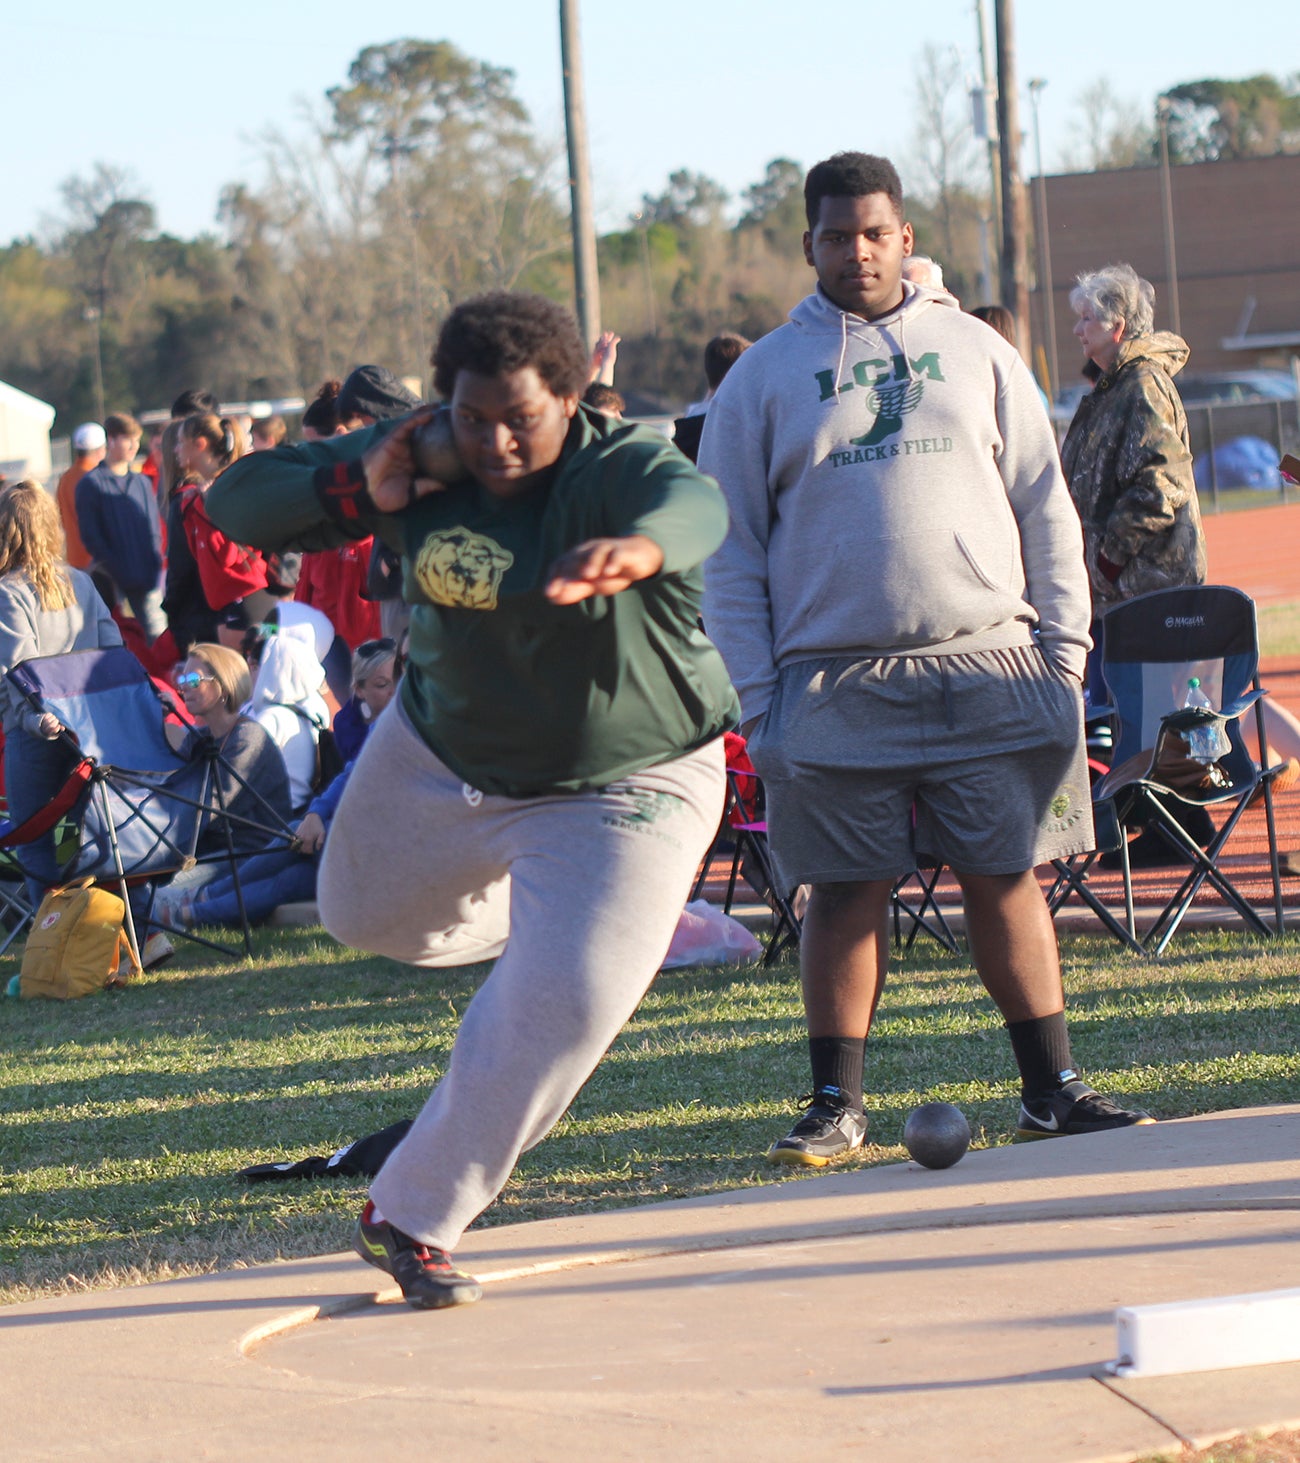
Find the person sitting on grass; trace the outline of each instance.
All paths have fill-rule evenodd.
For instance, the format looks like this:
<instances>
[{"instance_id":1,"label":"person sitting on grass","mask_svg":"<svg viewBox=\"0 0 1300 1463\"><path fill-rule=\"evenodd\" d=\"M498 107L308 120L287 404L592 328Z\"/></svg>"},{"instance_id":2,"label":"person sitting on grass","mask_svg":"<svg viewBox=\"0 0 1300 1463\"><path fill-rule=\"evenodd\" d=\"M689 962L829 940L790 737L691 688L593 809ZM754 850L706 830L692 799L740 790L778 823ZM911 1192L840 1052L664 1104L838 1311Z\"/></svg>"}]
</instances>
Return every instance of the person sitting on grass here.
<instances>
[{"instance_id":1,"label":"person sitting on grass","mask_svg":"<svg viewBox=\"0 0 1300 1463\"><path fill-rule=\"evenodd\" d=\"M350 754L341 772L312 800L290 846L268 850L249 859L240 869L240 886L248 919L255 922L266 918L280 905L315 900L319 858L331 823L354 764L355 751ZM391 702L400 676L399 653L391 641L384 640L360 648L356 658L356 686L368 719L358 717L359 731L355 744L358 752L375 718ZM239 901L233 877L225 875L200 889L191 899L183 899L169 911L171 925L187 930L203 924L241 924ZM340 736L336 718L335 735ZM266 644L259 638L259 650Z\"/></svg>"},{"instance_id":2,"label":"person sitting on grass","mask_svg":"<svg viewBox=\"0 0 1300 1463\"><path fill-rule=\"evenodd\" d=\"M335 717L333 730L340 755L347 763L358 755L375 720L391 701L396 690L398 677L396 641L384 637L363 643L354 654L352 674L353 693Z\"/></svg>"},{"instance_id":3,"label":"person sitting on grass","mask_svg":"<svg viewBox=\"0 0 1300 1463\"><path fill-rule=\"evenodd\" d=\"M250 715L264 729L281 752L288 773L291 807L299 816L310 801L318 770L318 743L321 731L329 725L330 717L321 693L326 678L320 662L306 644L290 636L277 634L265 641L250 702Z\"/></svg>"},{"instance_id":4,"label":"person sitting on grass","mask_svg":"<svg viewBox=\"0 0 1300 1463\"><path fill-rule=\"evenodd\" d=\"M354 764L350 762L312 802L297 829L291 846L271 849L253 856L239 866L239 891L231 874L222 875L169 905L166 922L174 929L190 930L203 925L241 925L240 894L249 922L263 921L282 905L315 900L320 853Z\"/></svg>"},{"instance_id":5,"label":"person sitting on grass","mask_svg":"<svg viewBox=\"0 0 1300 1463\"><path fill-rule=\"evenodd\" d=\"M193 645L175 684L187 711L215 742L223 760L217 771L217 784L224 808L231 814L230 837L237 856L261 851L291 815L288 774L280 750L265 730L240 710L250 695L250 676L240 653L215 643L200 642ZM180 900L220 874L222 865L214 861L227 851L226 829L214 820L200 832L196 853L199 860L191 869L179 872L158 892L153 913L163 922Z\"/></svg>"},{"instance_id":6,"label":"person sitting on grass","mask_svg":"<svg viewBox=\"0 0 1300 1463\"><path fill-rule=\"evenodd\" d=\"M41 810L62 790L78 760L77 750L60 736L63 727L52 713L37 713L3 674L26 660L122 645L122 635L88 574L68 565L64 557L64 535L55 499L36 481L23 480L0 489L0 716L4 738L4 778L10 819L16 826ZM33 907L39 906L47 890L61 881L52 831L17 850Z\"/></svg>"}]
</instances>

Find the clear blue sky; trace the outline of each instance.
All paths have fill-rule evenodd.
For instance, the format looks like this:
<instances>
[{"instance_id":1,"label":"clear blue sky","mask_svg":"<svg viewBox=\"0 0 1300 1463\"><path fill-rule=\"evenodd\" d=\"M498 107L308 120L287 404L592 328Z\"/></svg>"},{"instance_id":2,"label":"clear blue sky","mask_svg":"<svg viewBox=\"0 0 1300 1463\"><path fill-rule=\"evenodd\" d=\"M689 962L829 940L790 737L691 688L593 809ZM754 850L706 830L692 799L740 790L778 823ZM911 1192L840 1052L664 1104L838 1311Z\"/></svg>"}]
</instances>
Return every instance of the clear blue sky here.
<instances>
[{"instance_id":1,"label":"clear blue sky","mask_svg":"<svg viewBox=\"0 0 1300 1463\"><path fill-rule=\"evenodd\" d=\"M186 237L213 227L219 190L228 181L261 179L257 135L270 126L292 133L301 102L318 103L363 46L408 36L449 40L472 56L515 71L517 90L542 134L562 136L557 3L552 0L497 0L492 4L409 3L382 17L354 0L289 5L282 0L228 0L208 11L163 0L64 0L47 8L11 0L0 11L6 141L0 205L0 243L37 231L59 212L59 182L102 161L128 170L157 208L161 228ZM976 68L975 0L930 0L874 6L859 0L805 7L782 0L658 0L652 5L586 0L582 28L595 190L601 228L618 227L646 192L660 192L669 173L680 166L707 173L735 193L761 177L767 161L785 155L805 165L846 146L902 157L915 131L913 98L919 53L927 43L957 48L973 76ZM1076 101L1082 89L1106 76L1117 94L1149 109L1157 92L1180 81L1290 71L1300 65L1300 5L1292 0L1020 0L1016 7L1021 79L1045 78L1041 110L1045 164L1050 172L1077 119Z\"/></svg>"}]
</instances>

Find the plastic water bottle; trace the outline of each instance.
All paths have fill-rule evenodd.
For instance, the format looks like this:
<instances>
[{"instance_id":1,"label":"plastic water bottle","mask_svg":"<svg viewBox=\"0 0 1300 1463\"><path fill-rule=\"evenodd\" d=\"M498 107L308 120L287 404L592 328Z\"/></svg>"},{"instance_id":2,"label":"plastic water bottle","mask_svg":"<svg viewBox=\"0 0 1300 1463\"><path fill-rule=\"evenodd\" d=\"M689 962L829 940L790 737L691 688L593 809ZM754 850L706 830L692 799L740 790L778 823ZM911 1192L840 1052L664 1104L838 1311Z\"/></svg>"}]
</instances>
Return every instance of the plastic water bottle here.
<instances>
[{"instance_id":1,"label":"plastic water bottle","mask_svg":"<svg viewBox=\"0 0 1300 1463\"><path fill-rule=\"evenodd\" d=\"M1201 688L1201 680L1197 677L1191 677L1188 682L1188 687L1185 699L1183 704L1184 708L1193 708L1213 710L1212 703Z\"/></svg>"},{"instance_id":2,"label":"plastic water bottle","mask_svg":"<svg viewBox=\"0 0 1300 1463\"><path fill-rule=\"evenodd\" d=\"M1211 776L1212 786L1226 786L1226 779L1215 763L1231 748L1219 722L1213 718L1214 706L1201 688L1199 677L1190 677L1183 710L1192 709L1212 714L1199 723L1185 728L1182 732L1190 757L1203 765Z\"/></svg>"}]
</instances>

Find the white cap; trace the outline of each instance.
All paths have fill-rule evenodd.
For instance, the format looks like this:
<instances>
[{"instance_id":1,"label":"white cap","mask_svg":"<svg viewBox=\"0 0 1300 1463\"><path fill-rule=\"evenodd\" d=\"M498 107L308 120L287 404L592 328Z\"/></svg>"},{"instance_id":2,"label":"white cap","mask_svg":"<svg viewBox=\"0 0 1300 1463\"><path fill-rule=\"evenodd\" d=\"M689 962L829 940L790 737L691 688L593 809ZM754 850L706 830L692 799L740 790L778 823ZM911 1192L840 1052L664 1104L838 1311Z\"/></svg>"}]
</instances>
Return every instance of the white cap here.
<instances>
[{"instance_id":1,"label":"white cap","mask_svg":"<svg viewBox=\"0 0 1300 1463\"><path fill-rule=\"evenodd\" d=\"M76 428L72 436L72 446L78 453L87 453L106 447L106 435L102 425L91 421Z\"/></svg>"}]
</instances>

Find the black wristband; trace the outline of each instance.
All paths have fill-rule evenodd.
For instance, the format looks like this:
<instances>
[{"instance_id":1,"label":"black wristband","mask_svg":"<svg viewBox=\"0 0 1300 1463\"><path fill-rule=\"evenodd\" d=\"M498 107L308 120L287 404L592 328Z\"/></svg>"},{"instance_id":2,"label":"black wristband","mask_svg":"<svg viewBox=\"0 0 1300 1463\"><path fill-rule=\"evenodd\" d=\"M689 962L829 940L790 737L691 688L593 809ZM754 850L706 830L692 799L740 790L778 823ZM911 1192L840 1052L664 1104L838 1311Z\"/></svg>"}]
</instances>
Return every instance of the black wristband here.
<instances>
[{"instance_id":1,"label":"black wristband","mask_svg":"<svg viewBox=\"0 0 1300 1463\"><path fill-rule=\"evenodd\" d=\"M323 466L317 469L314 476L314 486L323 507L331 519L350 528L361 526L362 515L378 511L368 491L363 460L358 458L352 461Z\"/></svg>"}]
</instances>

